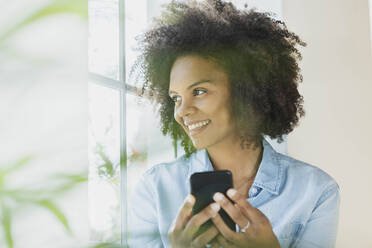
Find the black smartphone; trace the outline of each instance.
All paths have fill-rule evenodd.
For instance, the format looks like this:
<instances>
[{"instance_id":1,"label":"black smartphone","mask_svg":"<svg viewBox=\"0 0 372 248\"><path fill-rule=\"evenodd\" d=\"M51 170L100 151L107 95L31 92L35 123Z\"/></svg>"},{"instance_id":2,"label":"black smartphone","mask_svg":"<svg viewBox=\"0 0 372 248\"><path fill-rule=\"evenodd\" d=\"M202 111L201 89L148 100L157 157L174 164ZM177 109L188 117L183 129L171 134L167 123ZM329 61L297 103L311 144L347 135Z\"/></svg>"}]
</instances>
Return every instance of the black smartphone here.
<instances>
[{"instance_id":1,"label":"black smartphone","mask_svg":"<svg viewBox=\"0 0 372 248\"><path fill-rule=\"evenodd\" d=\"M227 196L226 192L228 189L233 187L232 173L227 170L221 170L217 171L200 172L192 174L190 178L191 192L194 196L196 200L192 210L192 214L195 215L206 207L213 202L213 195L217 192L221 192L232 202ZM219 213L224 221L231 230L235 231L235 223L225 211L221 207ZM208 220L207 222L202 225L198 233L202 233L212 225L212 221Z\"/></svg>"}]
</instances>

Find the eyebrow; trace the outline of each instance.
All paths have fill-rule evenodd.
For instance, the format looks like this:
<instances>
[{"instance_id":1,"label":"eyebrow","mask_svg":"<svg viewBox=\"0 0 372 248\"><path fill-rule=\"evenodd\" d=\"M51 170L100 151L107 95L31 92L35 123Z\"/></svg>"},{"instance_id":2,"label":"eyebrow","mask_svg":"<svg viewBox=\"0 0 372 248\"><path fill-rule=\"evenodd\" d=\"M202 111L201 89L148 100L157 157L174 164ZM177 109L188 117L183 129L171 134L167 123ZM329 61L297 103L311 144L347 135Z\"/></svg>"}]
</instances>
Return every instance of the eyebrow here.
<instances>
[{"instance_id":1,"label":"eyebrow","mask_svg":"<svg viewBox=\"0 0 372 248\"><path fill-rule=\"evenodd\" d=\"M203 80L200 80L196 82L193 83L187 87L187 89L191 89L193 87L203 83L209 83L214 84L214 83L210 81L212 80L207 80L201 79ZM169 94L174 93L178 93L174 91L169 91Z\"/></svg>"}]
</instances>

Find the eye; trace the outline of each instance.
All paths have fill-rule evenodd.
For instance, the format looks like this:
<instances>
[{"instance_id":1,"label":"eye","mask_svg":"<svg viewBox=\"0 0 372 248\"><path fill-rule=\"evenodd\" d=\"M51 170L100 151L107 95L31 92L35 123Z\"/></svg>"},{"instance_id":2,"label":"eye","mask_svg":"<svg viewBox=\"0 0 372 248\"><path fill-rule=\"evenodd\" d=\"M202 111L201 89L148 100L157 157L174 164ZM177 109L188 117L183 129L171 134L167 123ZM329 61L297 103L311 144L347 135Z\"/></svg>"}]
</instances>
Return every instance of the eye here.
<instances>
[{"instance_id":1,"label":"eye","mask_svg":"<svg viewBox=\"0 0 372 248\"><path fill-rule=\"evenodd\" d=\"M200 89L195 89L193 92L193 93L195 96L200 95L206 93L206 90Z\"/></svg>"},{"instance_id":2,"label":"eye","mask_svg":"<svg viewBox=\"0 0 372 248\"><path fill-rule=\"evenodd\" d=\"M171 96L170 99L171 97L172 101L176 103L177 102L181 99L179 96Z\"/></svg>"}]
</instances>

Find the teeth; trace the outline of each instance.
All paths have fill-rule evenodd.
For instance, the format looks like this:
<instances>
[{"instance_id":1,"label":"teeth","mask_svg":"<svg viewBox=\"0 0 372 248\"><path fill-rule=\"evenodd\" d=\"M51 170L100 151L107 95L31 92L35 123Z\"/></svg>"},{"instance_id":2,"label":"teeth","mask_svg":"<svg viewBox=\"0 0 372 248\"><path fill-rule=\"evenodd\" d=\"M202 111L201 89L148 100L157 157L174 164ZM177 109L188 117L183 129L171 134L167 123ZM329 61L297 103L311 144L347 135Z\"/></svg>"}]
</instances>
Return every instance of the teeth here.
<instances>
[{"instance_id":1,"label":"teeth","mask_svg":"<svg viewBox=\"0 0 372 248\"><path fill-rule=\"evenodd\" d=\"M203 121L198 123L193 124L189 126L188 127L189 130L192 130L196 128L204 126L208 124L209 124L210 120L205 120L207 121Z\"/></svg>"}]
</instances>

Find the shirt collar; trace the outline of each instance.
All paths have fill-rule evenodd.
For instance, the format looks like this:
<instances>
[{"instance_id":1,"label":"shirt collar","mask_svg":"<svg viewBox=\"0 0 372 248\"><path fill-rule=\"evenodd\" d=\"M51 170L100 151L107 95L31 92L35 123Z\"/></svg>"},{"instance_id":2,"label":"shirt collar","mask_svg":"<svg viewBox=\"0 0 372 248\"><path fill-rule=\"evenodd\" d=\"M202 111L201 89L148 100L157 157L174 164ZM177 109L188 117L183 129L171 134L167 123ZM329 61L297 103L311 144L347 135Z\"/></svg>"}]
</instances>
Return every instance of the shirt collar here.
<instances>
[{"instance_id":1,"label":"shirt collar","mask_svg":"<svg viewBox=\"0 0 372 248\"><path fill-rule=\"evenodd\" d=\"M280 187L283 177L284 172L283 167L279 161L279 155L265 139L263 139L263 149L264 147L263 156L259 168L254 181L253 186L259 187L270 192L271 193L277 195L279 194Z\"/></svg>"},{"instance_id":2,"label":"shirt collar","mask_svg":"<svg viewBox=\"0 0 372 248\"><path fill-rule=\"evenodd\" d=\"M258 170L254 181L252 186L259 187L270 192L271 193L276 195L279 194L280 187L284 172L283 167L279 162L278 154L272 147L269 142L263 139L263 156ZM214 170L209 158L208 154L206 149L202 149L191 155L188 174L186 183L189 183L189 180L192 174L196 172L210 171Z\"/></svg>"}]
</instances>

